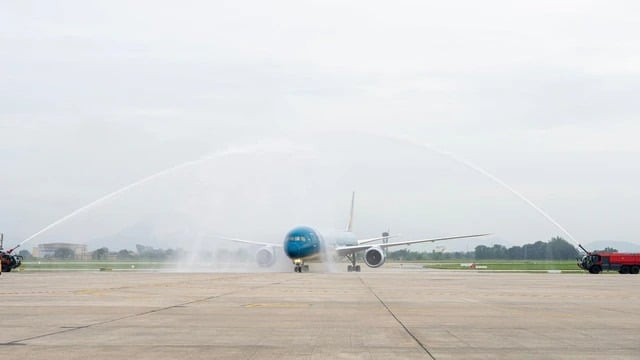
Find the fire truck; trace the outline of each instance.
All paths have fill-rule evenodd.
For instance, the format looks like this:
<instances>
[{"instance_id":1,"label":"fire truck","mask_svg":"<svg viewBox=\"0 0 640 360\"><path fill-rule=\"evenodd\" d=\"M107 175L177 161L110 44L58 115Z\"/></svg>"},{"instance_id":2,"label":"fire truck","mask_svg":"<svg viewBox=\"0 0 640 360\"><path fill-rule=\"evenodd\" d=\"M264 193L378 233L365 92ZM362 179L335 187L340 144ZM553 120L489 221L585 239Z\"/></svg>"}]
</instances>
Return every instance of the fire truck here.
<instances>
[{"instance_id":1,"label":"fire truck","mask_svg":"<svg viewBox=\"0 0 640 360\"><path fill-rule=\"evenodd\" d=\"M598 253L588 253L579 260L577 265L581 268L588 271L593 274L597 274L603 271L617 271L621 274L636 274L640 273L640 253L616 253L600 252Z\"/></svg>"},{"instance_id":2,"label":"fire truck","mask_svg":"<svg viewBox=\"0 0 640 360\"><path fill-rule=\"evenodd\" d=\"M20 267L23 257L19 255L13 254L13 251L18 247L15 247L6 251L3 248L3 235L4 234L0 233L0 274L3 272L9 272L14 269Z\"/></svg>"}]
</instances>

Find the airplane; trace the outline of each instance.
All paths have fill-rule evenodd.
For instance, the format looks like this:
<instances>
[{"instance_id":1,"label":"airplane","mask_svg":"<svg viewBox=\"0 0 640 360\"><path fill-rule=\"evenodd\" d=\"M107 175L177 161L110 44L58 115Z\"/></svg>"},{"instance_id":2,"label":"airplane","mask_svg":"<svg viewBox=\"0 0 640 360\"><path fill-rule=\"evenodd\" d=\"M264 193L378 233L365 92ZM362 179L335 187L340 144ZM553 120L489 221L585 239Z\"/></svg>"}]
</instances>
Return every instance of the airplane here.
<instances>
[{"instance_id":1,"label":"airplane","mask_svg":"<svg viewBox=\"0 0 640 360\"><path fill-rule=\"evenodd\" d=\"M358 239L352 231L354 208L355 193L352 193L350 216L346 229L338 234L332 241L328 241L316 230L308 226L296 226L286 234L282 245L278 244L220 236L216 236L217 238L260 247L256 253L256 260L259 266L264 267L272 266L276 259L276 248L282 249L286 255L293 263L295 272L309 272L309 267L304 261L327 258L332 251L339 256L345 256L350 263L347 268L347 272L361 272L361 267L356 262L356 254L362 252L364 263L371 268L377 268L383 265L386 259L386 249L390 247L465 238L479 237L491 234L487 233L412 240L388 242L389 238L397 237L400 235L389 235L388 231L378 237L363 239ZM383 243L374 243L381 240Z\"/></svg>"}]
</instances>

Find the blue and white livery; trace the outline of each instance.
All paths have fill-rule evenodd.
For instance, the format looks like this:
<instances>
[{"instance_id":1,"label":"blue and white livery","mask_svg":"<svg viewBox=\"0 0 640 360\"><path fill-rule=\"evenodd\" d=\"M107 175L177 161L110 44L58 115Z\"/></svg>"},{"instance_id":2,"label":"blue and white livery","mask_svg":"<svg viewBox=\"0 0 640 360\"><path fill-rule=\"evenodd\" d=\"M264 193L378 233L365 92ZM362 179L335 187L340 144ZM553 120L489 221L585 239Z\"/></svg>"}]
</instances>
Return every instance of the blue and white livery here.
<instances>
[{"instance_id":1,"label":"blue and white livery","mask_svg":"<svg viewBox=\"0 0 640 360\"><path fill-rule=\"evenodd\" d=\"M363 258L366 265L373 268L381 267L384 263L386 256L385 250L389 247L456 239L485 236L489 233L402 241L394 242L389 242L390 238L398 237L383 233L381 237L365 239L357 239L352 230L354 203L355 194L352 194L351 208L349 221L345 231L340 233L330 242L326 241L318 231L308 226L299 226L292 229L286 234L282 245L263 242L223 237L224 239L242 243L260 246L256 254L257 263L261 266L268 267L275 263L277 249L282 249L287 257L292 260L295 272L306 272L309 268L305 261L313 259L322 259L333 254L344 256L350 261L347 270L358 272L362 269L356 263L356 254L364 251Z\"/></svg>"}]
</instances>

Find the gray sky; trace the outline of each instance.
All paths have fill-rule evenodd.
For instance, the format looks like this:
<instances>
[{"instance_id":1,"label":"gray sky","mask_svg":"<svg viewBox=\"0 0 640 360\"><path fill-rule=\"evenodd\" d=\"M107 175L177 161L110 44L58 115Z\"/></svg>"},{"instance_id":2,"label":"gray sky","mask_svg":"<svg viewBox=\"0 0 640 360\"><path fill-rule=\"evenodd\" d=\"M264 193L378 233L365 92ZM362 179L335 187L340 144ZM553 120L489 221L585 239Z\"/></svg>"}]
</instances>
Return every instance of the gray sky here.
<instances>
[{"instance_id":1,"label":"gray sky","mask_svg":"<svg viewBox=\"0 0 640 360\"><path fill-rule=\"evenodd\" d=\"M279 242L285 229L300 223L330 228L346 224L350 191L357 190L356 231L365 238L388 228L410 237L492 231L496 241L513 245L563 234L517 198L484 177L429 150L370 135L387 134L410 137L456 154L491 172L544 208L582 243L608 239L640 243L638 228L640 128L637 95L640 91L640 5L632 1L501 1L403 2L258 1L172 2L2 1L0 13L0 227L11 243L20 241L60 217L108 193L158 171L233 146L266 143L286 148L211 160L148 183L70 220L34 241L78 241L100 246L101 239L142 228L155 232L154 241L164 246L215 231ZM451 249L475 246L466 242L447 245Z\"/></svg>"}]
</instances>

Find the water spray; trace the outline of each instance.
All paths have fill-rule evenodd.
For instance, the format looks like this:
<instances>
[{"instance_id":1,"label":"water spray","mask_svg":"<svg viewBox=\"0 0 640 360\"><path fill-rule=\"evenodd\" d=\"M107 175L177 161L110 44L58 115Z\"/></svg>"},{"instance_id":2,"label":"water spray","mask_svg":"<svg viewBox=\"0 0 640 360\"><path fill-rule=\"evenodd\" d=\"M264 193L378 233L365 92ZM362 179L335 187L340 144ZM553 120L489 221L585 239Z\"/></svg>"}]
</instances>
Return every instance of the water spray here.
<instances>
[{"instance_id":1,"label":"water spray","mask_svg":"<svg viewBox=\"0 0 640 360\"><path fill-rule=\"evenodd\" d=\"M258 151L284 152L301 151L309 151L310 149L306 147L302 147L286 142L274 142L270 143L260 143L255 145L240 147L232 146L227 149L207 155L198 159L185 162L163 170L134 182L99 198L75 210L41 229L24 240L11 250L12 251L45 232L61 224L77 215L90 209L108 200L139 186L149 182L155 179L185 168L191 167L210 160L231 155L254 153Z\"/></svg>"},{"instance_id":2,"label":"water spray","mask_svg":"<svg viewBox=\"0 0 640 360\"><path fill-rule=\"evenodd\" d=\"M449 152L441 150L433 145L428 143L418 141L414 139L404 136L382 135L384 137L397 141L407 142L413 145L426 148L438 154L449 158L473 170L490 179L504 188L525 202L550 222L566 234L571 241L588 254L589 252L585 250L579 242L574 238L570 232L555 220L546 212L527 197L499 178L480 167L472 163Z\"/></svg>"}]
</instances>

